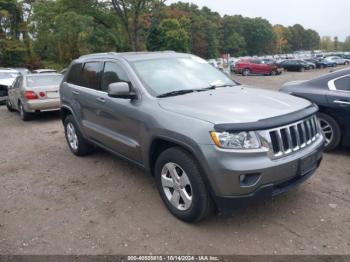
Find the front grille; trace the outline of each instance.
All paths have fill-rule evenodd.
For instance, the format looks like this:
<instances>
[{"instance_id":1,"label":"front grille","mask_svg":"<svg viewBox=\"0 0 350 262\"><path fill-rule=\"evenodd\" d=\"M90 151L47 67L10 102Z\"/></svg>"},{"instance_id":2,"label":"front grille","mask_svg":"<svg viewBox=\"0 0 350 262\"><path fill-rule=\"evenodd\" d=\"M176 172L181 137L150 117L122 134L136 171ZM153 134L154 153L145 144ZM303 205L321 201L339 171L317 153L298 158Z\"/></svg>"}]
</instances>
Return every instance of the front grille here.
<instances>
[{"instance_id":1,"label":"front grille","mask_svg":"<svg viewBox=\"0 0 350 262\"><path fill-rule=\"evenodd\" d=\"M279 158L300 150L312 144L321 134L316 116L310 117L292 124L285 126L265 131L267 132L265 137L269 146L270 153L273 158Z\"/></svg>"}]
</instances>

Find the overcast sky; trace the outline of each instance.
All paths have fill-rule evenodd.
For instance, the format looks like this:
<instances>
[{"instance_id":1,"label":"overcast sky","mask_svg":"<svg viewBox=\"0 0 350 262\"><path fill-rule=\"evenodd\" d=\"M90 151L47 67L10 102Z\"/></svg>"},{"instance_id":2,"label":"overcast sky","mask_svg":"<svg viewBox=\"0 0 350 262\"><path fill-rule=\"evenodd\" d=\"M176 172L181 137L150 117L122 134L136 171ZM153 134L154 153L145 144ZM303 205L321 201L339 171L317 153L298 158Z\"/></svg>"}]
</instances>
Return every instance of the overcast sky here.
<instances>
[{"instance_id":1,"label":"overcast sky","mask_svg":"<svg viewBox=\"0 0 350 262\"><path fill-rule=\"evenodd\" d=\"M231 15L239 14L250 17L262 17L267 19L273 24L282 24L286 26L293 25L297 23L301 24L306 28L314 29L319 32L321 36L338 36L341 41L350 35L350 0L190 0L181 0L184 2L191 2L201 7L206 6L222 15L226 14ZM168 0L167 3L178 2L175 0Z\"/></svg>"}]
</instances>

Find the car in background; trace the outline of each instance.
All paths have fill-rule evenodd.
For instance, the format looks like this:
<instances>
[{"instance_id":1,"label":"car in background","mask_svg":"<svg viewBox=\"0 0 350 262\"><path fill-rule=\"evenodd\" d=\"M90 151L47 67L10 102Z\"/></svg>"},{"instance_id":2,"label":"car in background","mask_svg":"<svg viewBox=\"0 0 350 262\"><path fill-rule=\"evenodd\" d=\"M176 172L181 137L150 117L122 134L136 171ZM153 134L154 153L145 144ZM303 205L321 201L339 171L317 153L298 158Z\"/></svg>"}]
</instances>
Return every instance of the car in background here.
<instances>
[{"instance_id":1,"label":"car in background","mask_svg":"<svg viewBox=\"0 0 350 262\"><path fill-rule=\"evenodd\" d=\"M304 72L305 70L309 70L310 68L309 64L302 60L294 59L288 59L290 60L285 60L279 63L278 65L284 69L284 70L289 71L293 71Z\"/></svg>"},{"instance_id":2,"label":"car in background","mask_svg":"<svg viewBox=\"0 0 350 262\"><path fill-rule=\"evenodd\" d=\"M242 74L243 76L247 76L252 74L271 75L277 75L281 74L283 70L274 63L272 64L266 64L261 61L263 60L257 59L243 59L236 63L234 70L234 72L238 74Z\"/></svg>"},{"instance_id":3,"label":"car in background","mask_svg":"<svg viewBox=\"0 0 350 262\"><path fill-rule=\"evenodd\" d=\"M8 88L12 85L15 80L19 75L19 72L15 70L6 68L0 68L0 103L2 104L6 101L8 93Z\"/></svg>"},{"instance_id":4,"label":"car in background","mask_svg":"<svg viewBox=\"0 0 350 262\"><path fill-rule=\"evenodd\" d=\"M216 60L214 59L209 59L208 62L209 64L216 68L219 68L219 66Z\"/></svg>"},{"instance_id":5,"label":"car in background","mask_svg":"<svg viewBox=\"0 0 350 262\"><path fill-rule=\"evenodd\" d=\"M323 60L330 62L336 63L338 65L348 65L350 64L350 60L342 58L338 56L329 56L331 57L327 57Z\"/></svg>"},{"instance_id":6,"label":"car in background","mask_svg":"<svg viewBox=\"0 0 350 262\"><path fill-rule=\"evenodd\" d=\"M57 73L57 71L53 69L39 69L31 71L34 73L32 74L41 74L46 73L44 74L49 73Z\"/></svg>"},{"instance_id":7,"label":"car in background","mask_svg":"<svg viewBox=\"0 0 350 262\"><path fill-rule=\"evenodd\" d=\"M52 73L48 74L31 74L23 76L22 75L17 77L14 83L8 90L8 96L6 101L7 108L10 112L15 111L19 111L21 119L25 121L29 120L33 113L37 113L43 111L59 110L60 108L59 86L63 77L61 74Z\"/></svg>"},{"instance_id":8,"label":"car in background","mask_svg":"<svg viewBox=\"0 0 350 262\"><path fill-rule=\"evenodd\" d=\"M25 75L32 73L31 72L29 69L25 68L12 68L15 70L19 72L20 74Z\"/></svg>"},{"instance_id":9,"label":"car in background","mask_svg":"<svg viewBox=\"0 0 350 262\"><path fill-rule=\"evenodd\" d=\"M339 145L350 146L350 69L344 69L342 70L338 70L308 81L296 81L284 84L279 91L307 99L318 105L319 109L318 117L320 125L326 139L325 151L330 151L334 149Z\"/></svg>"},{"instance_id":10,"label":"car in background","mask_svg":"<svg viewBox=\"0 0 350 262\"><path fill-rule=\"evenodd\" d=\"M306 63L307 63L309 71L310 70L316 69L316 63L309 61L306 59L301 60L304 61Z\"/></svg>"},{"instance_id":11,"label":"car in background","mask_svg":"<svg viewBox=\"0 0 350 262\"><path fill-rule=\"evenodd\" d=\"M336 67L337 65L336 63L323 60L313 59L305 59L305 61L315 64L316 68L319 69L323 69L329 67Z\"/></svg>"}]
</instances>

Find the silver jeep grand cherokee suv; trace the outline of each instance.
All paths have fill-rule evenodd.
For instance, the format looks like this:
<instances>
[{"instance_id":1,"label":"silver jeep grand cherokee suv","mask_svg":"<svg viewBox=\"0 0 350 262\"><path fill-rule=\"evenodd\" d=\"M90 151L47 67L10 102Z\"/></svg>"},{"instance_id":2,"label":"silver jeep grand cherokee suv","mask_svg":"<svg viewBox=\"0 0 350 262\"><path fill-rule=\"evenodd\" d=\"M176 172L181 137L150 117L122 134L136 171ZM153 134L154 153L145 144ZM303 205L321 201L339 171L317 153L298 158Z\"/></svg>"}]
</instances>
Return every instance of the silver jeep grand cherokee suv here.
<instances>
[{"instance_id":1,"label":"silver jeep grand cherokee suv","mask_svg":"<svg viewBox=\"0 0 350 262\"><path fill-rule=\"evenodd\" d=\"M281 93L250 88L240 85L202 59L192 55L172 52L158 52L154 53L109 53L86 55L72 62L60 86L61 110L67 142L74 155L82 156L91 152L95 146L101 147L142 167L154 176L162 199L172 214L185 221L192 222L201 220L215 208L221 211L225 211L282 193L308 179L315 171L321 162L324 140L316 117L317 107L308 101Z\"/></svg>"}]
</instances>

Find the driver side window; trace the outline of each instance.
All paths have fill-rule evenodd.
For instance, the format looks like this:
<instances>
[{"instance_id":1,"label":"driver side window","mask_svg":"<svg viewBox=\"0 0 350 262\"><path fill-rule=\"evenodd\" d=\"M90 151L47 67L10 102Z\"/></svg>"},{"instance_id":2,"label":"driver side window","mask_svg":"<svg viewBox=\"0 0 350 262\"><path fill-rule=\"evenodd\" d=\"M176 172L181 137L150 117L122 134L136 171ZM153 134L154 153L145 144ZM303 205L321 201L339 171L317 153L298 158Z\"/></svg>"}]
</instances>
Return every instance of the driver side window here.
<instances>
[{"instance_id":1,"label":"driver side window","mask_svg":"<svg viewBox=\"0 0 350 262\"><path fill-rule=\"evenodd\" d=\"M104 70L102 75L101 84L101 91L107 92L108 91L108 87L111 83L122 82L127 82L131 87L131 83L124 69L118 63L114 62L105 62Z\"/></svg>"}]
</instances>

